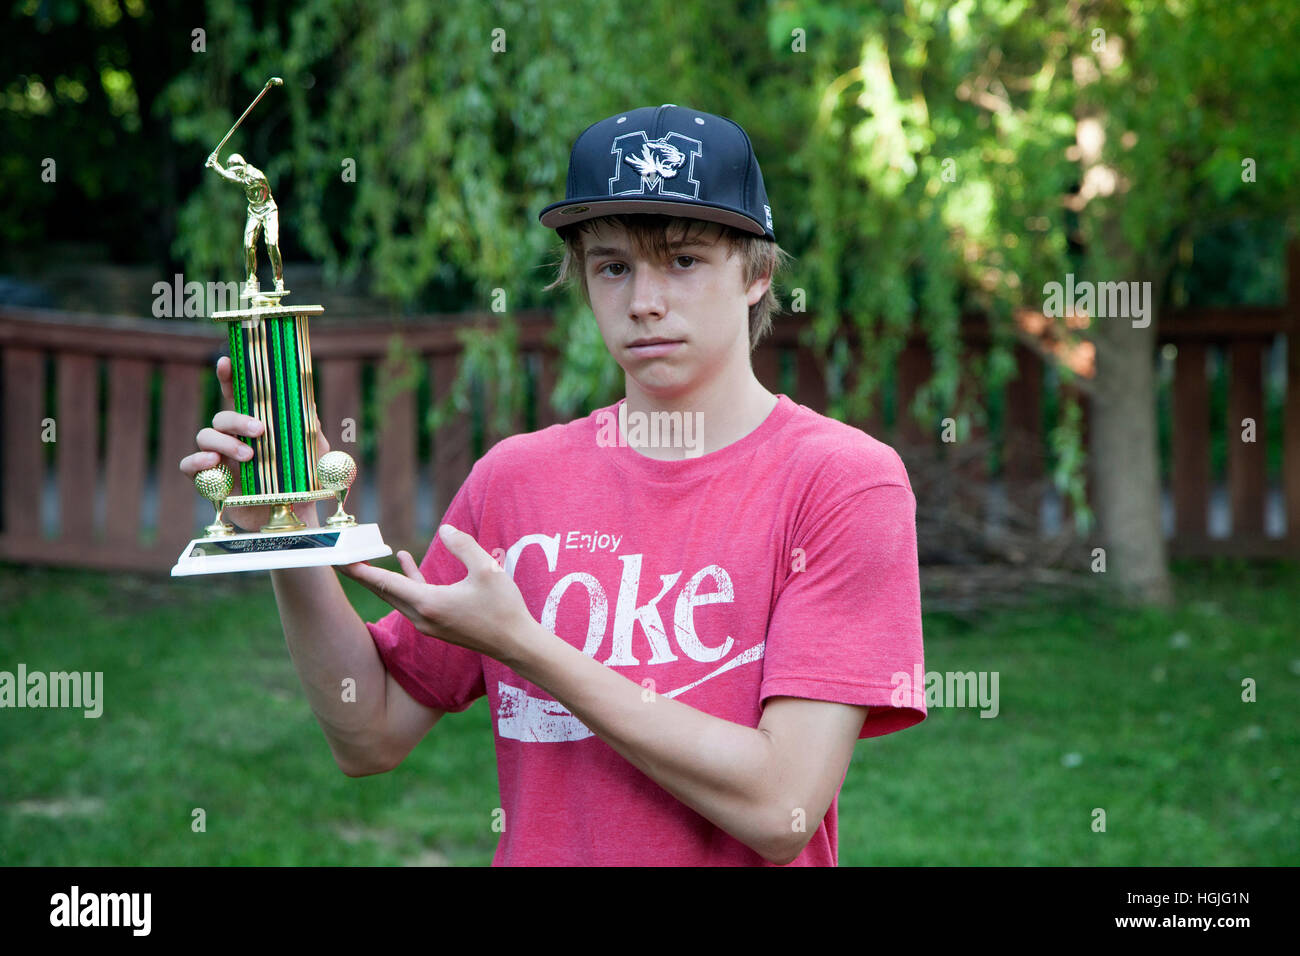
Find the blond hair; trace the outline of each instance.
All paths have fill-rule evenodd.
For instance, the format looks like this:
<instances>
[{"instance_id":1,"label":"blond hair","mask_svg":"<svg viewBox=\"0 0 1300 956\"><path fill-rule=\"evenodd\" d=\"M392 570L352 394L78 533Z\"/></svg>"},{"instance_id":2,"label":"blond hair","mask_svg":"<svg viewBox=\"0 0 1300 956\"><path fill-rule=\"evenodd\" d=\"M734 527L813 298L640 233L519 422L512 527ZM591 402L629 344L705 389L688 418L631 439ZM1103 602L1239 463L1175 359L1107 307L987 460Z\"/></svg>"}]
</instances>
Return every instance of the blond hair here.
<instances>
[{"instance_id":1,"label":"blond hair","mask_svg":"<svg viewBox=\"0 0 1300 956\"><path fill-rule=\"evenodd\" d=\"M720 233L716 238L727 245L729 256L738 254L741 259L745 289L761 276L771 276L773 281L760 299L749 307L749 342L751 352L771 330L773 317L781 308L774 277L791 257L775 241L715 222L654 214L620 214L586 220L558 228L557 232L565 244L555 280L544 288L548 291L577 279L583 300L590 307L591 303L587 282L583 238L601 223L617 223L625 228L637 252L656 261L665 260L670 252L668 235L679 229L678 241L697 239L714 230Z\"/></svg>"}]
</instances>

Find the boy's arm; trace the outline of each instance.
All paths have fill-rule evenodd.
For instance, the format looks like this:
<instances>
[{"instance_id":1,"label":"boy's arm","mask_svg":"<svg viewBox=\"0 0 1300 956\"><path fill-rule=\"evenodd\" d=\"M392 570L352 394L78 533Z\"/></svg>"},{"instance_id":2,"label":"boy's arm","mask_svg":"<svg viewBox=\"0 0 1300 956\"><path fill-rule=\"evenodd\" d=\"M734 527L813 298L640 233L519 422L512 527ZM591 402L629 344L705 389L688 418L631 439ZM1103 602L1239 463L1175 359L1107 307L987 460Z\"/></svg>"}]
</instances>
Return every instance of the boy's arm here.
<instances>
[{"instance_id":1,"label":"boy's arm","mask_svg":"<svg viewBox=\"0 0 1300 956\"><path fill-rule=\"evenodd\" d=\"M335 573L326 566L271 571L271 576L288 650L311 705L340 769L351 776L380 772L398 764L444 713L413 700L386 669L368 629L349 602ZM191 479L201 470L222 463L232 468L249 449L238 441L241 436L259 435L264 423L228 408L215 414L212 425L195 436L199 451L181 460L180 471ZM217 377L227 406L234 405L231 361L224 356L217 362ZM241 508L236 524L244 528L256 527L265 522L265 507L259 521L257 508ZM297 505L295 510L309 527L319 526L315 503ZM354 693L343 697L343 681L349 677L355 681ZM316 421L320 450L330 448Z\"/></svg>"},{"instance_id":2,"label":"boy's arm","mask_svg":"<svg viewBox=\"0 0 1300 956\"><path fill-rule=\"evenodd\" d=\"M843 781L868 709L864 707L789 697L770 697L757 728L750 728L702 712L670 697L645 694L640 686L591 658L534 622L532 633L520 636L517 654L502 662L552 695L616 751L675 797L771 862L785 864L796 859L816 831Z\"/></svg>"},{"instance_id":3,"label":"boy's arm","mask_svg":"<svg viewBox=\"0 0 1300 956\"><path fill-rule=\"evenodd\" d=\"M314 713L341 770L351 777L383 772L398 764L446 712L415 702L386 669L367 628L349 601L331 567L313 567L270 572L289 653ZM343 694L343 681L351 677L355 682L354 693Z\"/></svg>"}]
</instances>

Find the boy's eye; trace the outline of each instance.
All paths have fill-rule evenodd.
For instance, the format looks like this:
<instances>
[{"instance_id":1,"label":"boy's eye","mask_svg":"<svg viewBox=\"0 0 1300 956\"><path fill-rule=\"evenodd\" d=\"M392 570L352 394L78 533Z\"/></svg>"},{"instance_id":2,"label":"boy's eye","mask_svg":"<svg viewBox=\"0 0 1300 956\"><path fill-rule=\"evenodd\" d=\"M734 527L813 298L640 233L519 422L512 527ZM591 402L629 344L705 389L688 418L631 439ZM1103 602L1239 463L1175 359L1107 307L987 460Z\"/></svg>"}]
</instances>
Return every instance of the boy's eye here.
<instances>
[{"instance_id":1,"label":"boy's eye","mask_svg":"<svg viewBox=\"0 0 1300 956\"><path fill-rule=\"evenodd\" d=\"M611 262L606 264L598 269L598 274L607 275L611 277L622 276L623 272L611 274L606 273L605 270L616 267L625 271L626 267L623 263L617 262ZM674 261L684 268L688 268L693 265L697 257L684 254L674 257ZM686 260L686 264L682 266L682 260Z\"/></svg>"}]
</instances>

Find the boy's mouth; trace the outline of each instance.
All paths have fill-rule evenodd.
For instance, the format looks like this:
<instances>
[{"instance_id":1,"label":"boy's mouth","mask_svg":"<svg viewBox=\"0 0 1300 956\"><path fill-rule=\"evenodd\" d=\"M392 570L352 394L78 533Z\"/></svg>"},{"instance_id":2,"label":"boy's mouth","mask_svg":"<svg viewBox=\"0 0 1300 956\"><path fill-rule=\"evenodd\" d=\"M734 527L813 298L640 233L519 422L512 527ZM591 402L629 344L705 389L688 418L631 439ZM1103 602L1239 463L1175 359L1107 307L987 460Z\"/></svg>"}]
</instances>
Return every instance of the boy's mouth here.
<instances>
[{"instance_id":1,"label":"boy's mouth","mask_svg":"<svg viewBox=\"0 0 1300 956\"><path fill-rule=\"evenodd\" d=\"M637 340L628 346L629 352L635 355L646 357L653 357L670 353L683 344L683 340L676 340L657 337Z\"/></svg>"}]
</instances>

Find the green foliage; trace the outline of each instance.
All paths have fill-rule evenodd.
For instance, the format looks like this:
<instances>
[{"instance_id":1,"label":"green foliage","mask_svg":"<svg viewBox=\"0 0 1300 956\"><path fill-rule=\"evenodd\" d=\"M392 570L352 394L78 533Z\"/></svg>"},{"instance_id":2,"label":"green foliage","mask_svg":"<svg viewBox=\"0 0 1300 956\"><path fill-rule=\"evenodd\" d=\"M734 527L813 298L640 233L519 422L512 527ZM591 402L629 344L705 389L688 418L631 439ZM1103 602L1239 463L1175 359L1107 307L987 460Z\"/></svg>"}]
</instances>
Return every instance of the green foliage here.
<instances>
[{"instance_id":1,"label":"green foliage","mask_svg":"<svg viewBox=\"0 0 1300 956\"><path fill-rule=\"evenodd\" d=\"M535 220L541 207L561 197L571 142L585 126L624 107L680 99L762 130L761 109L745 106L765 56L761 19L738 32L731 11L706 5L657 2L625 7L584 0L567 5L432 5L414 0L379 5L310 0L280 19L255 21L244 6L225 0L209 0L209 15L230 40L175 79L167 106L177 118L173 132L201 160L269 74L284 75L287 84L269 95L230 143L268 171L282 207L282 231L295 230L308 255L324 261L328 275L340 279L367 276L373 293L412 311L485 311L496 290L503 290L512 309L556 305L556 297L541 292L557 247L556 235ZM178 252L195 274L230 272L240 197L213 176L185 204ZM593 401L622 379L587 317L562 305L559 341L566 354L557 404L568 410ZM496 332L474 333L469 365L457 381L458 402L476 377L493 387L499 416L520 411L522 372L508 359L515 333L508 313ZM715 64L735 61L745 68L719 75ZM223 233L200 225L212 222L232 222ZM350 160L356 181L341 175Z\"/></svg>"},{"instance_id":2,"label":"green foliage","mask_svg":"<svg viewBox=\"0 0 1300 956\"><path fill-rule=\"evenodd\" d=\"M910 335L919 333L933 353L934 375L909 411L931 426L941 418L986 422L980 395L997 393L1013 371L1014 311L1042 306L1042 284L1062 277L1150 279L1165 306L1199 295L1265 295L1281 287L1275 247L1300 190L1300 141L1290 130L1291 101L1300 83L1300 8L1286 0L1227 6L1207 0L1114 0L1084 5L1037 0L871 3L860 0L753 0L727 5L694 0L544 4L352 0L207 0L202 10L143 0L131 4L15 4L7 43L19 68L2 83L0 171L13 189L2 235L15 244L39 239L57 203L155 210L153 232L194 278L227 278L240 272L241 194L202 168L202 160L270 74L284 77L227 145L267 171L278 200L285 253L321 261L334 280L365 279L376 299L408 312L484 311L499 291L513 309L557 307L557 343L564 354L555 405L571 414L618 396L622 381L586 309L575 298L544 293L559 242L535 217L562 194L570 145L585 126L621 109L674 101L732 117L747 129L761 160L780 241L796 258L788 279L816 318L806 343L829 359L833 415L859 417L870 411ZM493 390L497 415L518 414L523 395L513 320L509 311L474 338L455 402L477 380ZM962 389L961 315L993 316L993 349L977 368L984 389ZM1051 421L1064 487L1080 484L1082 455L1064 450L1078 430L1066 419ZM47 142L59 142L60 168L76 189L43 189L31 163ZM1231 253L1249 276L1217 285L1210 278ZM1095 157L1078 151L1079 122L1100 130ZM207 51L193 54L183 42L192 22L207 30ZM56 42L29 54L21 47L33 34Z\"/></svg>"},{"instance_id":3,"label":"green foliage","mask_svg":"<svg viewBox=\"0 0 1300 956\"><path fill-rule=\"evenodd\" d=\"M1300 143L1285 124L1300 74L1290 43L1259 44L1260 36L1298 37L1300 9L1281 1L1252 4L1248 12L1203 0L1167 5L1128 0L1083 6L1016 0L953 3L908 3L882 9L849 3L777 3L769 20L769 43L787 60L791 31L806 29L811 81L804 110L814 134L774 177L782 208L806 209L808 245L800 248L798 284L808 284L810 308L818 315L813 341L840 367L853 361L853 382L834 411L863 415L912 328L922 331L934 356L934 377L917 397L912 411L928 422L975 413L956 391L962 360L957 339L958 315L977 310L1000 320L984 376L987 392L997 392L1012 370L1008 319L1016 307L1041 308L1039 288L1071 271L1086 279L1146 279L1164 297L1180 244L1247 216L1268 216L1300 199ZM1049 432L1056 484L1080 506L1084 465L1076 405L1064 399ZM1095 157L1080 152L1075 138L1085 119L1102 133ZM1263 226L1275 245L1262 253L1271 265L1282 230ZM849 332L859 339L856 353L842 346ZM1091 524L1086 508L1078 509L1078 521Z\"/></svg>"},{"instance_id":4,"label":"green foliage","mask_svg":"<svg viewBox=\"0 0 1300 956\"><path fill-rule=\"evenodd\" d=\"M53 239L92 240L103 245L110 256L121 261L166 260L175 174L167 118L153 109L161 87L189 61L186 36L172 26L173 17L189 22L183 0L81 2L11 2L0 22L0 170L0 269L28 273L40 270L45 243ZM172 30L170 42L157 43L162 29Z\"/></svg>"},{"instance_id":5,"label":"green foliage","mask_svg":"<svg viewBox=\"0 0 1300 956\"><path fill-rule=\"evenodd\" d=\"M1084 470L1082 432L1082 412L1076 396L1067 393L1063 397L1061 415L1057 423L1049 432L1049 446L1054 462L1052 474L1054 484L1063 491L1073 508L1076 531L1085 536L1094 525L1094 516L1087 502Z\"/></svg>"},{"instance_id":6,"label":"green foliage","mask_svg":"<svg viewBox=\"0 0 1300 956\"><path fill-rule=\"evenodd\" d=\"M523 410L525 400L524 389L525 375L518 367L517 326L509 321L498 329L478 328L462 330L456 335L463 349L456 380L448 397L429 411L428 424L429 430L436 430L456 416L464 414L469 408L464 399L470 389L492 387L495 400L490 420L483 427L503 436L512 433L511 410Z\"/></svg>"},{"instance_id":7,"label":"green foliage","mask_svg":"<svg viewBox=\"0 0 1300 956\"><path fill-rule=\"evenodd\" d=\"M1022 68L1043 39L1041 26L1006 15L1001 5L907 5L889 12L854 6L780 4L773 18L772 43L788 47L788 33L802 26L808 30L807 55L781 51L782 58L808 60L809 135L790 164L795 176L777 174L782 205L807 210L796 285L809 286L809 307L817 316L811 344L827 350L835 367L853 369L831 413L856 417L867 414L912 331L921 333L932 354L934 374L907 411L929 425L951 416L966 430L972 420L988 422L976 389L958 393L964 366L970 364L960 345L960 316L978 310L1002 319L986 361L976 367L986 394L998 392L1014 371L1014 337L1004 328L1013 308L1024 303L1025 276L1063 272L1062 199L1073 174L1061 157L1073 131L1061 106L1027 91L1011 109L991 115L960 91L975 67L999 45L1010 69Z\"/></svg>"}]
</instances>

